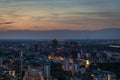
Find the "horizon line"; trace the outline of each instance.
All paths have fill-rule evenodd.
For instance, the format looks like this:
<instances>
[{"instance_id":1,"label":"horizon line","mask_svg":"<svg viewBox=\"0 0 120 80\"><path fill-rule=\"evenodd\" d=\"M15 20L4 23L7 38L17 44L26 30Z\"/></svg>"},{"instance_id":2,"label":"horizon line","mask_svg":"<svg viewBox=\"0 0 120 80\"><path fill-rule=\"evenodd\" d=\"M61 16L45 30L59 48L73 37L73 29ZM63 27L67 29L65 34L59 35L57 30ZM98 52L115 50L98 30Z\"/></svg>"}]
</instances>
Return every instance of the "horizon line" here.
<instances>
[{"instance_id":1,"label":"horizon line","mask_svg":"<svg viewBox=\"0 0 120 80\"><path fill-rule=\"evenodd\" d=\"M66 29L56 29L44 30L26 30L28 29L24 30L0 30L1 31L96 31L109 29L120 29L120 28L106 28L102 29L91 30L85 29L87 30L78 30Z\"/></svg>"}]
</instances>

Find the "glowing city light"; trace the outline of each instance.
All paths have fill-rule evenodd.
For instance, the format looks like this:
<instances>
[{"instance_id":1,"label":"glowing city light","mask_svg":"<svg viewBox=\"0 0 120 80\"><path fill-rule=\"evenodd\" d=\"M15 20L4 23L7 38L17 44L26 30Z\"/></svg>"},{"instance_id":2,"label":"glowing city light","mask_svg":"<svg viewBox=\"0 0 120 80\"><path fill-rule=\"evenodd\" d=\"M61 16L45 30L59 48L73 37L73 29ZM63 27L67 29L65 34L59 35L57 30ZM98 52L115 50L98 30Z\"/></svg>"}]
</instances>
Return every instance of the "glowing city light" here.
<instances>
[{"instance_id":1,"label":"glowing city light","mask_svg":"<svg viewBox=\"0 0 120 80\"><path fill-rule=\"evenodd\" d=\"M90 62L89 60L86 60L86 66L85 64L86 69L88 66L89 68Z\"/></svg>"}]
</instances>

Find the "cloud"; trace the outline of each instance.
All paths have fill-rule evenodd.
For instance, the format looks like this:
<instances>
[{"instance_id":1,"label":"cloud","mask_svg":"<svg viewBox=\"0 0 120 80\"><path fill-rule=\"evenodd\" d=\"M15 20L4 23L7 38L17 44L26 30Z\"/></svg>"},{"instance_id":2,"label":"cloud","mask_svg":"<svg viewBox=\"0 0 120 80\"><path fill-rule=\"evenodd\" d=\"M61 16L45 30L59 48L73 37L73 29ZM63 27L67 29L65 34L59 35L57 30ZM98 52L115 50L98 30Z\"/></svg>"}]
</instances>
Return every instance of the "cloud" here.
<instances>
[{"instance_id":1,"label":"cloud","mask_svg":"<svg viewBox=\"0 0 120 80\"><path fill-rule=\"evenodd\" d=\"M13 24L15 22L2 22L1 24L0 22L1 25L6 24Z\"/></svg>"},{"instance_id":2,"label":"cloud","mask_svg":"<svg viewBox=\"0 0 120 80\"><path fill-rule=\"evenodd\" d=\"M77 11L79 12L72 12L64 13L64 15L87 15L91 16L91 15L95 16L106 17L120 17L120 12L81 12Z\"/></svg>"},{"instance_id":3,"label":"cloud","mask_svg":"<svg viewBox=\"0 0 120 80\"><path fill-rule=\"evenodd\" d=\"M43 28L44 26L44 29L48 29L48 27L52 29L59 29L60 26L65 26L61 28L79 29L84 29L82 28L89 29L95 29L99 27L104 28L103 26L109 27L114 26L120 26L120 22L119 24L120 18L120 10L115 7L118 7L119 9L119 5L115 3L120 2L117 0L91 0L87 1L83 0L0 0L0 18L1 18L5 19L0 21L0 25L8 26L9 23L10 24L14 24L15 25L9 25L9 26L13 26L14 28L9 27L11 28L8 29L29 29L37 28L36 31L39 27L39 29ZM12 22L5 22L7 21L14 21ZM36 27L33 27L31 28L31 26L35 26ZM8 25L6 25L3 24L7 24ZM15 20L15 24L14 23ZM27 26L29 27L26 27Z\"/></svg>"},{"instance_id":4,"label":"cloud","mask_svg":"<svg viewBox=\"0 0 120 80\"><path fill-rule=\"evenodd\" d=\"M87 24L92 23L93 24L94 23L95 25L95 22L98 23L102 24L101 23L107 24L106 23L112 24L111 23L111 22L114 23L119 23L120 18L118 17L120 17L120 13L118 12L114 13L116 12L70 12L66 13L52 13L51 16L48 21L53 22L61 22L59 23L63 22L61 23L75 24L81 24L79 25L83 24Z\"/></svg>"},{"instance_id":5,"label":"cloud","mask_svg":"<svg viewBox=\"0 0 120 80\"><path fill-rule=\"evenodd\" d=\"M31 20L35 22L40 22L42 21L47 17L43 16L33 16L32 15Z\"/></svg>"}]
</instances>

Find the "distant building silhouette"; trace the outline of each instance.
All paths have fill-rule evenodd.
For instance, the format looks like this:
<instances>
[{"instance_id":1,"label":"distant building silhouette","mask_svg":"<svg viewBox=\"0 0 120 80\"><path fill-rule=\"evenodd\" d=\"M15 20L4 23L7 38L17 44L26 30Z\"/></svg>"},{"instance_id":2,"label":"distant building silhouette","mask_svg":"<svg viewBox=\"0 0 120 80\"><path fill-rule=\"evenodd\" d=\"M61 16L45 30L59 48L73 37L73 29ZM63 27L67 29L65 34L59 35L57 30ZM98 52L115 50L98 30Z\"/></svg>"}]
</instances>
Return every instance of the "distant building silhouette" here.
<instances>
[{"instance_id":1,"label":"distant building silhouette","mask_svg":"<svg viewBox=\"0 0 120 80\"><path fill-rule=\"evenodd\" d=\"M58 43L57 39L53 39L55 40L52 40L52 47L55 48L57 47Z\"/></svg>"}]
</instances>

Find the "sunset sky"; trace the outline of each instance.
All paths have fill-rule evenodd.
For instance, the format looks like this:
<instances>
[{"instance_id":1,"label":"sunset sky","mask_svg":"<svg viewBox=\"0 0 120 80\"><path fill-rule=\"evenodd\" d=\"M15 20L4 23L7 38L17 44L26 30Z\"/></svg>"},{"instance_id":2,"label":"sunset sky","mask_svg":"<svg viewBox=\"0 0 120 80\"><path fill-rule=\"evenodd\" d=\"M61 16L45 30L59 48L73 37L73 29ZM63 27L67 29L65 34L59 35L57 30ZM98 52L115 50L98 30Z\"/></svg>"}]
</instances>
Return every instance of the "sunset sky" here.
<instances>
[{"instance_id":1,"label":"sunset sky","mask_svg":"<svg viewBox=\"0 0 120 80\"><path fill-rule=\"evenodd\" d=\"M0 0L0 28L1 32L3 30L97 30L107 28L120 28L120 0Z\"/></svg>"}]
</instances>

